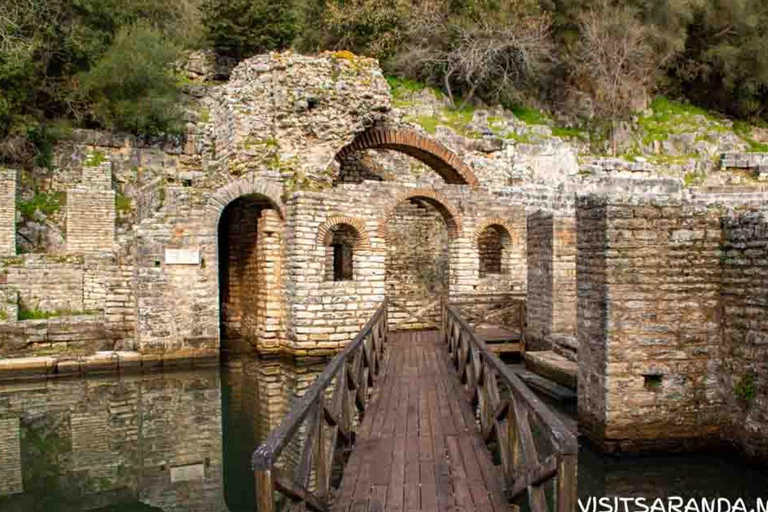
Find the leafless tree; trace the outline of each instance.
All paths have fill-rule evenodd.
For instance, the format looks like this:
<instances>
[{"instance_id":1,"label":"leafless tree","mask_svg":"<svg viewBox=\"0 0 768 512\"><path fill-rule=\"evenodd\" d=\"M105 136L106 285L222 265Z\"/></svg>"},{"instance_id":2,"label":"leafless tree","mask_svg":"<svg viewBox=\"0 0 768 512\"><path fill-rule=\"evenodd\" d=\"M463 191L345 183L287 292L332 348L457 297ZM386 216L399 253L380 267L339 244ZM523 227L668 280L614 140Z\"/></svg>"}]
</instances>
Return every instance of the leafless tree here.
<instances>
[{"instance_id":1,"label":"leafless tree","mask_svg":"<svg viewBox=\"0 0 768 512\"><path fill-rule=\"evenodd\" d=\"M628 5L606 0L596 0L588 9L581 13L578 19L580 35L576 59L572 62L576 83L588 89L594 100L596 111L601 114L613 118L627 114L633 106L633 100L647 96L649 88L653 85L656 74L663 64L664 58L655 50L649 28L642 23L636 10Z\"/></svg>"},{"instance_id":2,"label":"leafless tree","mask_svg":"<svg viewBox=\"0 0 768 512\"><path fill-rule=\"evenodd\" d=\"M552 61L553 46L550 35L550 17L537 9L533 10L522 0L506 0L502 15L496 16L480 16L475 19L452 19L444 0L425 0L415 7L406 35L406 48L398 57L397 66L411 75L441 82L452 103L457 92L461 93L465 102L470 100L481 90L485 99L496 99L503 94L527 84L530 80L540 78Z\"/></svg>"}]
</instances>

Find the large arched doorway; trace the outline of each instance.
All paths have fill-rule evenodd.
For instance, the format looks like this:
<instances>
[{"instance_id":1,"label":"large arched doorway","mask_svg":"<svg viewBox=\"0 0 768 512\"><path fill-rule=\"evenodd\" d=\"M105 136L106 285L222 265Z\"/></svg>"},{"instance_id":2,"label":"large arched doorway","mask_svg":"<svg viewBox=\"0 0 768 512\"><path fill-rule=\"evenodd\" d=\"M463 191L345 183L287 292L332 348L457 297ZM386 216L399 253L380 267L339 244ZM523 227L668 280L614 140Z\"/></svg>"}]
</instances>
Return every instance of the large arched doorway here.
<instances>
[{"instance_id":1,"label":"large arched doorway","mask_svg":"<svg viewBox=\"0 0 768 512\"><path fill-rule=\"evenodd\" d=\"M220 327L221 349L226 352L278 349L282 311L280 290L282 274L282 242L281 238L282 222L280 215L271 200L258 194L241 196L228 204L222 213L218 228Z\"/></svg>"},{"instance_id":2,"label":"large arched doorway","mask_svg":"<svg viewBox=\"0 0 768 512\"><path fill-rule=\"evenodd\" d=\"M393 305L390 314L392 327L398 330L432 328L437 325L440 298L448 294L450 286L451 242L457 233L456 219L446 206L432 197L417 194L399 201L386 216L382 227L387 243L385 270L385 290Z\"/></svg>"}]
</instances>

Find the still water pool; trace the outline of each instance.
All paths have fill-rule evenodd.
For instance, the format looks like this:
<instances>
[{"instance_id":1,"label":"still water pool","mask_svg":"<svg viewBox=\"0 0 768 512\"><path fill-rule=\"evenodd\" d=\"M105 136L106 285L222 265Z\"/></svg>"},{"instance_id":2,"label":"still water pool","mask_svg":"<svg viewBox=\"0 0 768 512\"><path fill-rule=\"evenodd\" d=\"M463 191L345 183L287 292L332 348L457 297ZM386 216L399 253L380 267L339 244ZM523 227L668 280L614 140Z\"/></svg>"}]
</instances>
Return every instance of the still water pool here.
<instances>
[{"instance_id":1,"label":"still water pool","mask_svg":"<svg viewBox=\"0 0 768 512\"><path fill-rule=\"evenodd\" d=\"M97 510L104 511L254 511L253 480L248 464L252 450L279 422L291 404L306 388L324 364L296 364L286 361L231 360L220 367L152 374L8 383L0 386L0 512ZM605 458L585 447L579 455L579 493L581 497L617 494L624 496L697 496L768 497L768 469L749 466L736 456L706 455L642 458Z\"/></svg>"}]
</instances>

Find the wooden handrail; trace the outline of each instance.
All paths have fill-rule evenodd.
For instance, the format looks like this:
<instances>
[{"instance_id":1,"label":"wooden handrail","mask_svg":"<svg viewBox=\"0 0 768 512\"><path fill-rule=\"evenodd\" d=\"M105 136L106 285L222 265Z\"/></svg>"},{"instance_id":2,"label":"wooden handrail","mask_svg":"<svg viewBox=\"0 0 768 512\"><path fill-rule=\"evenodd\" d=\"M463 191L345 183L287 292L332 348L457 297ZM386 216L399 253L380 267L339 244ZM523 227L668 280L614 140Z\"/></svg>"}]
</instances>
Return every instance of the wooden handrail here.
<instances>
[{"instance_id":1,"label":"wooden handrail","mask_svg":"<svg viewBox=\"0 0 768 512\"><path fill-rule=\"evenodd\" d=\"M277 491L296 503L318 512L327 512L332 473L338 447L350 447L354 442L352 402L362 418L367 403L369 387L373 385L379 371L384 347L388 338L387 317L387 298L358 334L341 352L334 357L285 417L279 426L270 432L267 438L252 454L252 464L256 485L256 503L258 512L274 512ZM291 476L276 466L279 456L305 423L308 423L299 461ZM333 382L333 389L329 401L327 391Z\"/></svg>"},{"instance_id":2,"label":"wooden handrail","mask_svg":"<svg viewBox=\"0 0 768 512\"><path fill-rule=\"evenodd\" d=\"M462 382L468 390L480 422L481 431L487 442L495 441L499 451L502 472L508 499L516 500L526 491L532 512L548 512L545 484L556 478L555 512L575 512L577 505L577 467L578 441L562 422L474 333L472 329L453 306L444 300L441 309L441 332ZM537 444L531 424L537 425L543 437Z\"/></svg>"}]
</instances>

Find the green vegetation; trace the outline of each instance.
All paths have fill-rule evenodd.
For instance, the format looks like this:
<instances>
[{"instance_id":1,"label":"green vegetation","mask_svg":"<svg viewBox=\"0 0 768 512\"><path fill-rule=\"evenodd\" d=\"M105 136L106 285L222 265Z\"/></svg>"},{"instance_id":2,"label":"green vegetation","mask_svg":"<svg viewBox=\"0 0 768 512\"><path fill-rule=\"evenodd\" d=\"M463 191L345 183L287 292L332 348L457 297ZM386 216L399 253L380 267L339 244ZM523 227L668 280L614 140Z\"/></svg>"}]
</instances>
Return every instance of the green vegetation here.
<instances>
[{"instance_id":1,"label":"green vegetation","mask_svg":"<svg viewBox=\"0 0 768 512\"><path fill-rule=\"evenodd\" d=\"M106 155L102 152L97 150L89 153L84 161L83 165L89 167L97 167L103 163L106 159Z\"/></svg>"},{"instance_id":2,"label":"green vegetation","mask_svg":"<svg viewBox=\"0 0 768 512\"><path fill-rule=\"evenodd\" d=\"M748 403L754 399L756 395L756 380L755 375L751 373L747 373L740 378L738 382L734 386L734 393L737 398Z\"/></svg>"},{"instance_id":3,"label":"green vegetation","mask_svg":"<svg viewBox=\"0 0 768 512\"><path fill-rule=\"evenodd\" d=\"M649 113L638 116L638 123L644 133L642 141L646 145L656 141L662 141L667 140L670 134L691 133L703 129L709 132L724 132L728 130L722 119L699 107L681 102L671 100L663 96L659 96L653 100L650 106Z\"/></svg>"},{"instance_id":4,"label":"green vegetation","mask_svg":"<svg viewBox=\"0 0 768 512\"><path fill-rule=\"evenodd\" d=\"M255 54L288 47L298 34L298 25L297 14L291 2L263 0L204 0L201 8L203 25L208 42L219 54L239 60Z\"/></svg>"},{"instance_id":5,"label":"green vegetation","mask_svg":"<svg viewBox=\"0 0 768 512\"><path fill-rule=\"evenodd\" d=\"M89 310L85 310L79 311L64 309L49 311L34 309L28 309L20 306L18 320L37 320L71 316L88 315L93 315L98 313L97 311Z\"/></svg>"},{"instance_id":6,"label":"green vegetation","mask_svg":"<svg viewBox=\"0 0 768 512\"><path fill-rule=\"evenodd\" d=\"M549 102L577 117L587 101L596 115L595 122L630 118L636 100L659 90L684 101L676 102L661 96L651 107L652 114L640 117L646 143L665 140L671 134L689 130L696 123L706 123L709 132L729 129L710 109L751 122L768 121L768 4L763 0L698 0L694 2L545 0L330 0L178 0L170 3L141 0L25 0L0 2L0 165L50 167L53 143L73 127L123 130L147 136L181 131L184 108L180 88L186 81L174 71L185 50L214 49L220 56L236 60L270 50L294 49L305 53L332 49L339 59L352 52L380 59L397 104L424 85L445 96L449 104L460 107L456 113L441 112L438 120L420 120L425 129L435 129L438 123L465 127L464 106L475 103L515 105L513 113L526 124L553 124L543 111L520 106ZM767 151L768 146L745 132L742 136L753 151ZM581 137L575 129L553 128L557 137ZM200 120L209 120L209 113L201 110Z\"/></svg>"},{"instance_id":7,"label":"green vegetation","mask_svg":"<svg viewBox=\"0 0 768 512\"><path fill-rule=\"evenodd\" d=\"M584 130L578 128L568 127L553 127L552 132L553 136L564 138L588 138L588 132Z\"/></svg>"},{"instance_id":8,"label":"green vegetation","mask_svg":"<svg viewBox=\"0 0 768 512\"><path fill-rule=\"evenodd\" d=\"M179 133L182 127L182 109L179 92L172 65L179 59L179 49L165 38L163 34L150 26L141 24L123 28L118 32L112 45L89 70L81 75L82 84L79 94L90 102L89 113L98 124L111 129L146 134L157 134L165 132Z\"/></svg>"},{"instance_id":9,"label":"green vegetation","mask_svg":"<svg viewBox=\"0 0 768 512\"><path fill-rule=\"evenodd\" d=\"M16 205L23 217L29 219L33 218L35 211L39 211L43 214L47 216L58 213L65 202L67 195L63 192L58 192L51 194L43 192L36 192L31 200L19 200Z\"/></svg>"},{"instance_id":10,"label":"green vegetation","mask_svg":"<svg viewBox=\"0 0 768 512\"><path fill-rule=\"evenodd\" d=\"M466 105L461 108L442 107L437 114L432 116L426 115L418 116L408 120L413 121L420 125L427 133L432 134L436 133L437 126L442 125L448 127L457 133L468 138L477 138L481 135L468 127L472 120L475 109L470 105Z\"/></svg>"},{"instance_id":11,"label":"green vegetation","mask_svg":"<svg viewBox=\"0 0 768 512\"><path fill-rule=\"evenodd\" d=\"M739 121L734 122L733 129L736 134L749 145L749 152L768 152L768 143L762 143L756 140L752 136L752 127L746 123Z\"/></svg>"},{"instance_id":12,"label":"green vegetation","mask_svg":"<svg viewBox=\"0 0 768 512\"><path fill-rule=\"evenodd\" d=\"M121 193L117 193L115 197L115 205L116 211L120 217L130 214L132 210L132 203L131 199L125 196Z\"/></svg>"},{"instance_id":13,"label":"green vegetation","mask_svg":"<svg viewBox=\"0 0 768 512\"><path fill-rule=\"evenodd\" d=\"M511 109L514 115L521 121L530 125L541 125L548 124L549 117L540 110L519 105L514 105Z\"/></svg>"},{"instance_id":14,"label":"green vegetation","mask_svg":"<svg viewBox=\"0 0 768 512\"><path fill-rule=\"evenodd\" d=\"M189 48L200 39L199 0L181 0L174 2L149 2L145 0L103 1L56 0L0 2L0 163L26 166L50 166L50 149L55 139L72 126L117 128L142 133L146 130L163 131L176 123L176 110L168 106L179 102L175 87L169 87L164 76L173 74L172 62L179 54L165 50L169 48Z\"/></svg>"}]
</instances>

